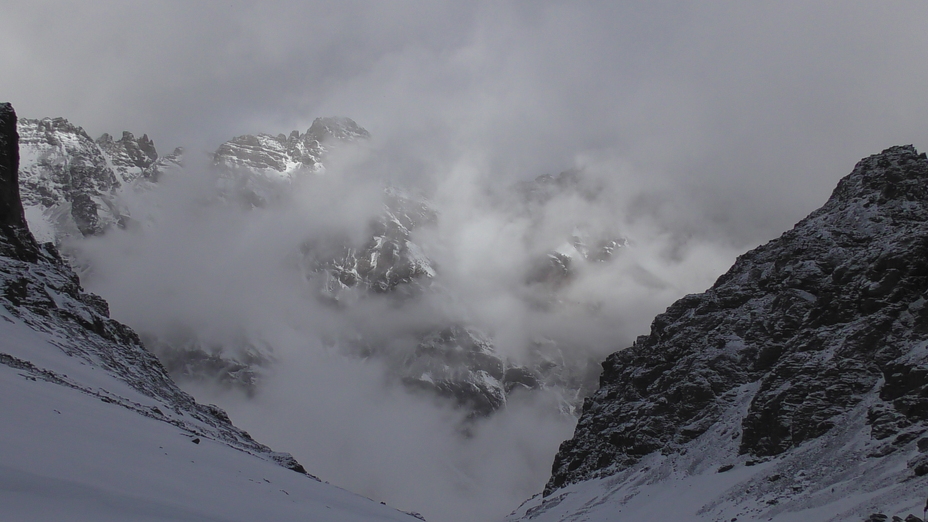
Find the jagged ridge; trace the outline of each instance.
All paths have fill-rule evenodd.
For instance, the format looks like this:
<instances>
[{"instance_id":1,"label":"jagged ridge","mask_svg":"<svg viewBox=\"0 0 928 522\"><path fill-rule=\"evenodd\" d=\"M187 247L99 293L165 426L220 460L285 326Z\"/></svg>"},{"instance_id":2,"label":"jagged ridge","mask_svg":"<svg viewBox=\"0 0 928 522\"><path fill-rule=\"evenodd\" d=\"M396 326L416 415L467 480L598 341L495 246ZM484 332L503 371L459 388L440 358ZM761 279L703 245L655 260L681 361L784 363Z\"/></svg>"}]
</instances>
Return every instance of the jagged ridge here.
<instances>
[{"instance_id":1,"label":"jagged ridge","mask_svg":"<svg viewBox=\"0 0 928 522\"><path fill-rule=\"evenodd\" d=\"M20 119L17 126L19 131L21 160L19 172L25 210L31 229L41 241L52 241L60 245L65 238L99 235L114 226L125 227L131 218L131 212L121 201L120 192L141 183L156 181L165 170L180 168L183 150L179 148L166 157L159 157L153 142L145 135L136 139L132 133L124 132L121 139L115 141L106 133L95 141L80 127L72 124L63 118L45 118L41 119Z\"/></svg>"},{"instance_id":2,"label":"jagged ridge","mask_svg":"<svg viewBox=\"0 0 928 522\"><path fill-rule=\"evenodd\" d=\"M222 144L214 154L214 165L226 169L241 170L273 177L288 177L300 171L318 172L323 169L322 159L327 149L324 145L339 142L349 142L371 138L369 132L350 119L342 117L316 118L310 128L304 133L294 130L287 136L280 134L276 136L265 134L239 136Z\"/></svg>"}]
</instances>

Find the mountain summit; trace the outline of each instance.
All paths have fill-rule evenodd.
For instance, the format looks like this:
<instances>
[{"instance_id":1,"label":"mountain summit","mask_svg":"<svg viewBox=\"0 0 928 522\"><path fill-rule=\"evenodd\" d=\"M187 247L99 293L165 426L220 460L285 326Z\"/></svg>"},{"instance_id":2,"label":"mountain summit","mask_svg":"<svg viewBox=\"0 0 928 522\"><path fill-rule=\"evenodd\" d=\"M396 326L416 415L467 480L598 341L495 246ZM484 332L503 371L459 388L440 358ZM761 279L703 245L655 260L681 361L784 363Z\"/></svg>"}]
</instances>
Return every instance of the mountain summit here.
<instances>
[{"instance_id":1,"label":"mountain summit","mask_svg":"<svg viewBox=\"0 0 928 522\"><path fill-rule=\"evenodd\" d=\"M214 154L213 164L223 169L235 171L245 171L252 174L260 174L272 178L288 178L300 171L320 172L324 170L322 160L329 147L339 142L350 142L369 139L370 133L348 117L326 117L315 119L310 128L304 133L294 130L287 136L283 134L276 135L264 134L238 136L222 144Z\"/></svg>"},{"instance_id":2,"label":"mountain summit","mask_svg":"<svg viewBox=\"0 0 928 522\"><path fill-rule=\"evenodd\" d=\"M778 238L739 257L734 266L705 293L683 297L654 319L649 335L639 337L633 346L610 355L604 363L599 390L586 401L573 438L561 444L544 496L530 502L513 515L540 520L574 520L606 509L651 518L714 520L851 520L882 509L918 511L928 484L928 265L928 160L911 146L896 146L860 161L849 176L842 179L826 204Z\"/></svg>"}]
</instances>

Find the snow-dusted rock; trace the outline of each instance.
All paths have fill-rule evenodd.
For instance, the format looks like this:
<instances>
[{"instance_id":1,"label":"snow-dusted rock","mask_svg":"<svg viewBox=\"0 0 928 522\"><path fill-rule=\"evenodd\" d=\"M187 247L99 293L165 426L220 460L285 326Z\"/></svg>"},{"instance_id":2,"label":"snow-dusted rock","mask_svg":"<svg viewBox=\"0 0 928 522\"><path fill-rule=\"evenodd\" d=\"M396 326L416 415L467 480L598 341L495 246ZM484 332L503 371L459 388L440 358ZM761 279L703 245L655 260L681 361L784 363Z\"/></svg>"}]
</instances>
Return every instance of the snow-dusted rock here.
<instances>
[{"instance_id":1,"label":"snow-dusted rock","mask_svg":"<svg viewBox=\"0 0 928 522\"><path fill-rule=\"evenodd\" d=\"M222 144L214 154L214 164L219 167L233 171L242 170L252 174L258 174L274 178L279 177L288 178L299 172L319 172L324 170L322 160L328 147L338 142L351 142L370 138L369 132L350 119L342 117L315 118L310 128L304 133L294 130L287 136L281 134L274 136L267 134L247 135L236 137Z\"/></svg>"},{"instance_id":2,"label":"snow-dusted rock","mask_svg":"<svg viewBox=\"0 0 928 522\"><path fill-rule=\"evenodd\" d=\"M359 292L370 292L378 294L388 294L405 298L413 297L429 286L432 280L437 274L433 261L425 255L422 248L412 240L411 234L415 229L432 225L438 218L438 214L424 198L414 196L394 188L384 190L383 212L369 224L369 239L359 247L354 247L339 238L306 241L301 247L303 268L308 278L319 282L321 297L343 305Z\"/></svg>"},{"instance_id":3,"label":"snow-dusted rock","mask_svg":"<svg viewBox=\"0 0 928 522\"><path fill-rule=\"evenodd\" d=\"M107 158L111 167L123 186L141 179L156 182L162 173L167 170L180 170L183 154L183 148L176 148L173 153L163 157L159 156L152 140L146 135L136 139L131 132L124 131L120 140L115 140L106 133L96 140L96 143Z\"/></svg>"},{"instance_id":4,"label":"snow-dusted rock","mask_svg":"<svg viewBox=\"0 0 928 522\"><path fill-rule=\"evenodd\" d=\"M130 132L124 132L122 138L116 142L106 133L95 142L84 130L62 118L46 118L41 120L21 119L18 123L20 142L20 184L26 216L33 234L42 242L50 241L60 244L63 239L102 234L112 226L125 226L132 214L121 200L120 193L137 183L156 181L164 170L179 168L182 150L178 149L168 156L159 157L152 141L145 135L137 139Z\"/></svg>"},{"instance_id":5,"label":"snow-dusted rock","mask_svg":"<svg viewBox=\"0 0 928 522\"><path fill-rule=\"evenodd\" d=\"M649 335L640 337L631 348L614 353L604 363L600 389L586 401L574 437L561 445L543 499L530 501L516 516L541 520L599 520L592 512L646 516L641 506L649 505L652 517L718 520L734 517L782 520L848 520L888 507L911 509L921 503L928 480L926 391L928 380L928 160L911 146L893 147L859 162L852 173L841 181L828 202L781 237L746 254L704 294L685 296L655 318ZM679 497L687 490L700 493L690 498Z\"/></svg>"},{"instance_id":6,"label":"snow-dusted rock","mask_svg":"<svg viewBox=\"0 0 928 522\"><path fill-rule=\"evenodd\" d=\"M238 136L220 145L213 155L213 165L219 173L219 187L224 197L238 200L246 206L264 206L275 198L281 189L281 183L293 180L295 176L310 174L321 174L325 172L324 159L333 147L369 139L371 134L351 119L343 117L315 118L310 128L304 133L294 130L287 136L283 134L276 135L264 134Z\"/></svg>"}]
</instances>

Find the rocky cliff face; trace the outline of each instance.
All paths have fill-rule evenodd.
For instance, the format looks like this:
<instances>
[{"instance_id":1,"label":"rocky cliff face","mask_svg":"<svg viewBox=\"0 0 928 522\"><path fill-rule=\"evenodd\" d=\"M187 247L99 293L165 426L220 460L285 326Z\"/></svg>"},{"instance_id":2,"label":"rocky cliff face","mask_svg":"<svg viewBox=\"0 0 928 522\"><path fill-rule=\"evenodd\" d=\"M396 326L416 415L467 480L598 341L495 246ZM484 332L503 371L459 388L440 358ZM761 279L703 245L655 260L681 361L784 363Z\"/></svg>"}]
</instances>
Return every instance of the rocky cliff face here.
<instances>
[{"instance_id":1,"label":"rocky cliff face","mask_svg":"<svg viewBox=\"0 0 928 522\"><path fill-rule=\"evenodd\" d=\"M26 225L21 203L18 179L19 158L18 145L17 120L15 112L9 103L0 104L0 183L4 189L0 194L0 225L12 228L22 228Z\"/></svg>"},{"instance_id":2,"label":"rocky cliff face","mask_svg":"<svg viewBox=\"0 0 928 522\"><path fill-rule=\"evenodd\" d=\"M163 157L159 156L153 141L144 134L138 139L130 132L124 131L120 140L114 140L110 135L105 133L95 142L107 159L118 180L124 185L130 184L141 179L156 182L164 171L181 168L183 154L183 148L176 148L173 153Z\"/></svg>"},{"instance_id":3,"label":"rocky cliff face","mask_svg":"<svg viewBox=\"0 0 928 522\"><path fill-rule=\"evenodd\" d=\"M560 446L545 496L573 483L622 474L650 455L685 455L707 437L719 437L720 427L728 425L718 446L728 445L737 453L724 458L752 464L782 457L788 461L814 441L829 441L858 423L867 436L856 445L850 443L830 455L832 469L858 469L894 453L909 464L888 483L928 474L928 406L928 174L928 160L911 146L893 147L859 162L851 174L840 182L828 202L781 237L746 254L704 294L686 296L655 318L649 335L639 337L632 347L613 354L604 362L599 391L586 400L574 437ZM807 494L809 477L783 477L784 498Z\"/></svg>"},{"instance_id":4,"label":"rocky cliff face","mask_svg":"<svg viewBox=\"0 0 928 522\"><path fill-rule=\"evenodd\" d=\"M343 303L358 291L412 297L428 287L431 281L436 275L434 264L424 253L421 247L413 241L411 235L414 230L434 224L439 215L424 198L416 197L399 189L389 188L384 191L383 213L370 223L370 238L358 249L335 237L328 241L312 240L306 242L300 247L303 257L302 264L307 277L319 280L320 294L334 303Z\"/></svg>"},{"instance_id":5,"label":"rocky cliff face","mask_svg":"<svg viewBox=\"0 0 928 522\"><path fill-rule=\"evenodd\" d=\"M351 142L370 138L369 132L350 119L342 117L315 118L310 128L304 133L294 130L287 136L281 134L274 136L267 134L247 135L236 137L220 146L214 154L214 164L224 169L236 171L241 170L251 174L258 174L274 178L279 177L289 177L298 172L319 172L324 170L322 159L329 147L341 142Z\"/></svg>"},{"instance_id":6,"label":"rocky cliff face","mask_svg":"<svg viewBox=\"0 0 928 522\"><path fill-rule=\"evenodd\" d=\"M263 134L238 136L220 145L213 156L213 164L220 176L220 189L226 197L233 198L248 206L264 206L275 198L280 189L279 183L307 173L322 174L325 170L323 159L330 149L337 148L342 144L370 139L370 134L351 119L342 117L315 118L310 128L304 133L294 130L288 136Z\"/></svg>"},{"instance_id":7,"label":"rocky cliff face","mask_svg":"<svg viewBox=\"0 0 928 522\"><path fill-rule=\"evenodd\" d=\"M114 140L107 133L95 141L81 128L62 118L46 118L41 120L23 119L18 122L21 158L19 172L24 208L31 228L40 241L52 241L60 244L65 238L98 235L115 226L125 226L131 218L131 212L121 200L120 194L139 183L156 181L165 170L179 167L183 150L177 149L171 155L159 157L152 141L145 135L137 139L130 132L124 132L121 140Z\"/></svg>"}]
</instances>

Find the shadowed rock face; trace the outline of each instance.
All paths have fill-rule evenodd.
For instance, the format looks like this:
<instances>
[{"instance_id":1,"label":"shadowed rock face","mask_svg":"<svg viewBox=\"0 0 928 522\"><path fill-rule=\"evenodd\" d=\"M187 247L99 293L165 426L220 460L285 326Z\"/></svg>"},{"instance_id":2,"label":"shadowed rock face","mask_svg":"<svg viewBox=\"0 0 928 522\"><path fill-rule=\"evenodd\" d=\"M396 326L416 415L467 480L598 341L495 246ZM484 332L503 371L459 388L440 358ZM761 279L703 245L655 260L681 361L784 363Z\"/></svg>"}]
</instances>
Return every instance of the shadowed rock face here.
<instances>
[{"instance_id":1,"label":"shadowed rock face","mask_svg":"<svg viewBox=\"0 0 928 522\"><path fill-rule=\"evenodd\" d=\"M20 196L18 171L19 165L19 152L18 148L19 138L17 131L17 117L11 103L0 103L0 255L26 261L34 261L38 254L38 248L27 227Z\"/></svg>"},{"instance_id":2,"label":"shadowed rock face","mask_svg":"<svg viewBox=\"0 0 928 522\"><path fill-rule=\"evenodd\" d=\"M0 186L4 187L0 193L0 224L6 226L25 227L25 218L20 199L18 180L19 155L18 150L18 137L16 125L16 115L11 103L0 103Z\"/></svg>"},{"instance_id":3,"label":"shadowed rock face","mask_svg":"<svg viewBox=\"0 0 928 522\"><path fill-rule=\"evenodd\" d=\"M928 160L911 146L893 147L859 162L851 174L841 180L828 202L779 238L744 255L706 293L686 296L654 319L650 335L639 337L632 347L612 354L604 363L599 390L586 401L574 437L561 444L545 494L572 483L621 471L651 452L676 453L716 423L738 387L753 382L757 390L741 423L740 452L762 458L777 455L828 433L846 413L866 399L872 402L868 415L876 456L888 454L928 430Z\"/></svg>"}]
</instances>

